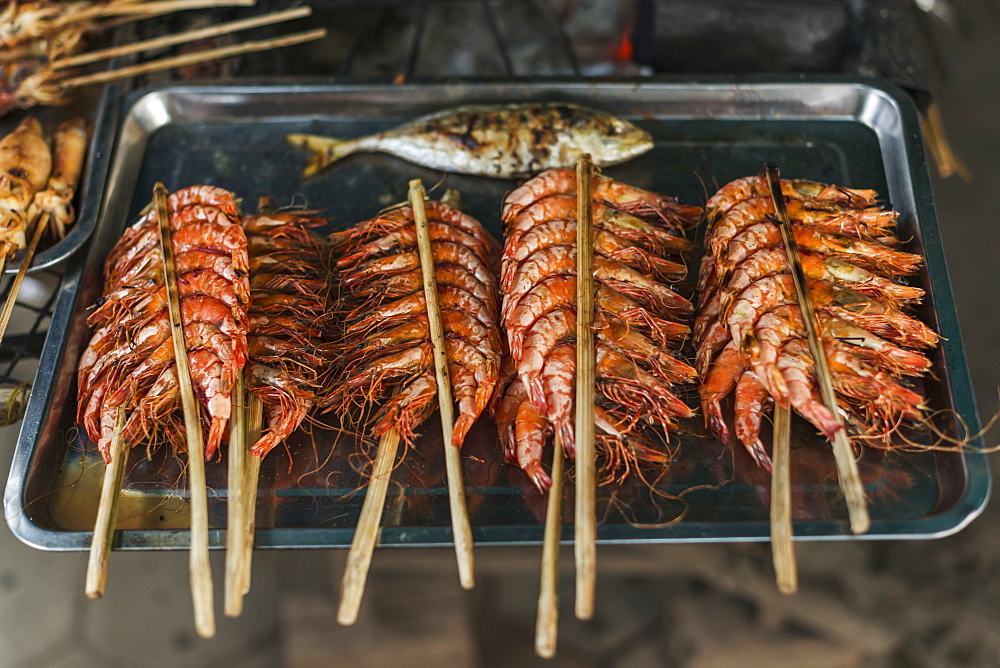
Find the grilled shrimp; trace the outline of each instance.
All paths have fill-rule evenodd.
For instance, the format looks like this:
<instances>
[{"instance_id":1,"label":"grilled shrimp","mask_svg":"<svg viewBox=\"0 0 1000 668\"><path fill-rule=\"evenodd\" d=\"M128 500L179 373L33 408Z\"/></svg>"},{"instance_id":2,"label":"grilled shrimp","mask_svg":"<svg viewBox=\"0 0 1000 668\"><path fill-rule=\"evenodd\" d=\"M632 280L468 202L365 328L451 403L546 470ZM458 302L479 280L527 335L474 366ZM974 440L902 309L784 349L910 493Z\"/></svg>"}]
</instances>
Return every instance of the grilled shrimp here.
<instances>
[{"instance_id":1,"label":"grilled shrimp","mask_svg":"<svg viewBox=\"0 0 1000 668\"><path fill-rule=\"evenodd\" d=\"M899 251L879 243L856 240L850 237L830 233L814 226L793 226L793 236L797 245L805 250L850 260L880 274L895 275L906 275L915 273L924 259L918 255ZM724 265L727 269L734 267L760 248L782 243L780 230L774 223L766 222L750 226L735 236L729 243Z\"/></svg>"},{"instance_id":2,"label":"grilled shrimp","mask_svg":"<svg viewBox=\"0 0 1000 668\"><path fill-rule=\"evenodd\" d=\"M860 209L840 207L832 203L811 206L799 200L791 200L786 203L786 210L793 225L807 225L820 228L830 232L848 235L869 240L873 240L886 234L886 229L894 224L898 214L875 207ZM746 199L731 207L716 220L709 243L712 254L717 257L722 256L732 238L752 225L774 219L776 215L770 196Z\"/></svg>"},{"instance_id":3,"label":"grilled shrimp","mask_svg":"<svg viewBox=\"0 0 1000 668\"><path fill-rule=\"evenodd\" d=\"M417 428L435 408L437 400L426 306L411 208L402 207L333 235L341 302L336 306L344 339L338 346L344 354L337 370L328 407L359 407L364 415L396 386L399 391L376 411L372 427L376 436L395 428L405 442L412 443ZM485 408L500 378L500 347L495 278L491 270L496 243L477 221L443 204L429 201L426 206L453 398L459 406L451 443L459 448L474 422Z\"/></svg>"},{"instance_id":4,"label":"grilled shrimp","mask_svg":"<svg viewBox=\"0 0 1000 668\"><path fill-rule=\"evenodd\" d=\"M569 195L576 195L576 171L572 169L553 169L542 173L507 195L501 215L504 220L511 219L527 206L545 197L558 194ZM592 192L595 199L619 206L625 206L640 203L652 208L659 208L676 204L676 200L653 192L630 186L601 175L594 175L592 181Z\"/></svg>"},{"instance_id":5,"label":"grilled shrimp","mask_svg":"<svg viewBox=\"0 0 1000 668\"><path fill-rule=\"evenodd\" d=\"M793 198L811 202L835 202L856 208L869 207L876 204L879 194L873 190L859 190L801 180L784 180L780 182L782 194L787 198ZM730 182L709 199L706 205L706 211L709 215L710 221L740 202L753 197L763 197L770 196L770 189L765 177L746 177Z\"/></svg>"},{"instance_id":6,"label":"grilled shrimp","mask_svg":"<svg viewBox=\"0 0 1000 668\"><path fill-rule=\"evenodd\" d=\"M692 310L691 303L665 283L683 278L686 268L667 254L691 247L680 234L701 210L676 204L675 200L599 177L594 180L594 268L598 406L594 407L600 459L610 481L622 478L640 462L663 466L669 459L661 445L677 417L692 412L668 387L673 383L692 382L696 372L666 350L681 341L691 330L676 319ZM511 361L519 375L500 400L497 417L502 442L540 489L548 488L549 480L541 466L541 449L549 431L572 458L575 449L574 414L576 363L576 198L572 172L562 170L546 172L509 195L503 213L506 237L502 258L502 321L506 328ZM641 430L655 427L660 437L651 439Z\"/></svg>"},{"instance_id":7,"label":"grilled shrimp","mask_svg":"<svg viewBox=\"0 0 1000 668\"><path fill-rule=\"evenodd\" d=\"M877 195L874 191L852 190L808 182L782 181L782 186L825 354L831 370L840 412L848 418L853 436L882 441L902 422L920 421L924 408L922 398L896 378L921 376L932 368L929 358L913 348L932 348L940 338L931 329L902 310L922 299L924 290L902 283L898 277L916 272L922 263L921 256L896 250L898 243L891 230L899 214L874 207ZM769 404L789 405L831 439L841 426L819 397L814 365L778 225L771 218L773 211L766 180L754 177L731 182L708 201L711 223L699 277L699 308L695 326L696 366L704 375L700 393L706 424L720 440L728 440L729 430L722 413L722 400L735 390L734 413L737 437L761 467L770 467L758 433Z\"/></svg>"},{"instance_id":8,"label":"grilled shrimp","mask_svg":"<svg viewBox=\"0 0 1000 668\"><path fill-rule=\"evenodd\" d=\"M324 383L323 374L329 355L323 345L323 328L320 323L329 309L330 297L323 268L326 244L310 230L324 222L307 212L289 212L245 217L241 223L251 249L256 251L250 259L250 303L249 360L246 377L248 390L261 399L267 420L267 427L251 448L251 454L261 457L288 438L299 426L316 401ZM293 261L274 262L276 253ZM306 326L294 327L285 326L289 322L301 322Z\"/></svg>"},{"instance_id":9,"label":"grilled shrimp","mask_svg":"<svg viewBox=\"0 0 1000 668\"><path fill-rule=\"evenodd\" d=\"M735 389L734 414L734 426L736 437L752 456L757 464L769 471L773 468L771 459L760 439L760 430L764 413L771 400L767 390L752 371L744 371L740 376Z\"/></svg>"},{"instance_id":10,"label":"grilled shrimp","mask_svg":"<svg viewBox=\"0 0 1000 668\"><path fill-rule=\"evenodd\" d=\"M163 282L163 261L158 245L145 245L136 250L128 247L134 241L149 238L158 225L154 210L132 225L109 255L105 271L105 295L110 297L88 319L96 331L79 365L79 419L106 459L118 407L131 412L125 434L131 446L140 439L153 439L158 431L178 449L185 447L176 430L164 426L179 409L177 393L169 384L176 379L173 348ZM249 289L246 240L232 213L236 210L230 193L217 188L198 186L179 191L166 198L177 258L187 255L186 262L176 262L181 318L195 392L210 426L205 442L206 458L217 452L230 416L230 397L234 379L246 360L248 317L246 312ZM210 261L197 263L195 254Z\"/></svg>"},{"instance_id":11,"label":"grilled shrimp","mask_svg":"<svg viewBox=\"0 0 1000 668\"><path fill-rule=\"evenodd\" d=\"M595 229L607 229L623 236L638 237L650 248L658 248L664 251L680 251L690 248L690 243L659 225L611 205L595 202L593 210L593 220ZM510 219L505 219L505 234L508 247L518 242L521 235L548 221L574 219L576 214L576 197L569 195L553 195L537 201L523 209Z\"/></svg>"},{"instance_id":12,"label":"grilled shrimp","mask_svg":"<svg viewBox=\"0 0 1000 668\"><path fill-rule=\"evenodd\" d=\"M608 259L622 263L648 274L656 274L667 280L681 280L687 271L685 265L669 260L635 245L629 240L608 230L597 230L593 240L595 252ZM575 244L577 231L575 220L553 220L537 226L522 236L519 243L513 248L511 257L504 256L508 260L501 281L502 286L509 285L518 264L543 247L550 246Z\"/></svg>"},{"instance_id":13,"label":"grilled shrimp","mask_svg":"<svg viewBox=\"0 0 1000 668\"><path fill-rule=\"evenodd\" d=\"M899 344L929 347L936 345L939 337L923 323L872 297L823 281L808 280L807 284L815 306ZM762 314L780 304L797 304L791 275L781 274L763 278L751 284L737 296L727 318L733 340L740 344L752 330L753 325Z\"/></svg>"}]
</instances>

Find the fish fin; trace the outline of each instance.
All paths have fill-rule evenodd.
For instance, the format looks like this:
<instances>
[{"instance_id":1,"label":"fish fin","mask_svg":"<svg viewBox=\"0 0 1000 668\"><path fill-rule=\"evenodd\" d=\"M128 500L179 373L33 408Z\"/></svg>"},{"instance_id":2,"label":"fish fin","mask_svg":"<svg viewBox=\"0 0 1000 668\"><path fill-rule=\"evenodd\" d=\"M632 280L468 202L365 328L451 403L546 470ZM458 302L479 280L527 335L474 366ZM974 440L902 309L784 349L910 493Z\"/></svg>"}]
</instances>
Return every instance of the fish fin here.
<instances>
[{"instance_id":1,"label":"fish fin","mask_svg":"<svg viewBox=\"0 0 1000 668\"><path fill-rule=\"evenodd\" d=\"M354 140L345 140L317 135L299 134L288 134L285 140L296 147L310 152L307 163L303 169L303 177L308 178L313 176L329 165L359 150L359 144Z\"/></svg>"}]
</instances>

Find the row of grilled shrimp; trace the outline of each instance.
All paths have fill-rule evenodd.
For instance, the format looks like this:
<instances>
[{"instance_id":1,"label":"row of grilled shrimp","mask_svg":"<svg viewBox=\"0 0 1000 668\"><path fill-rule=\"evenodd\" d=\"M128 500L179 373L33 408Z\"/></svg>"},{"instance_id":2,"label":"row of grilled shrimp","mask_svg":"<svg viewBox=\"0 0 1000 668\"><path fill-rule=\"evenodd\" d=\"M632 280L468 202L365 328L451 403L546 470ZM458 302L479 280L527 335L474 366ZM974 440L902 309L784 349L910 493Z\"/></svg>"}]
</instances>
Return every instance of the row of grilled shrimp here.
<instances>
[{"instance_id":1,"label":"row of grilled shrimp","mask_svg":"<svg viewBox=\"0 0 1000 668\"><path fill-rule=\"evenodd\" d=\"M311 230L327 223L324 219L316 218L305 212L284 212L244 217L243 227L247 236L250 264L250 294L248 348L248 359L245 374L247 389L261 399L268 424L258 441L251 446L252 454L262 457L294 432L321 398L331 354L326 327L330 296L327 243Z\"/></svg>"},{"instance_id":2,"label":"row of grilled shrimp","mask_svg":"<svg viewBox=\"0 0 1000 668\"><path fill-rule=\"evenodd\" d=\"M394 429L405 442L412 443L417 428L438 406L433 356L413 211L409 206L394 209L333 236L339 298L336 313L340 338L335 388L328 402L343 414L361 414L364 423L373 425L361 430L378 436ZM499 246L478 221L442 202L428 201L426 209L452 394L459 413L454 425L452 444L458 448L492 395L499 376L501 346L496 279L491 269Z\"/></svg>"},{"instance_id":3,"label":"row of grilled shrimp","mask_svg":"<svg viewBox=\"0 0 1000 668\"><path fill-rule=\"evenodd\" d=\"M690 417L693 410L675 395L673 385L694 382L696 371L673 354L690 330L682 321L693 311L691 303L672 289L671 284L685 277L685 265L670 258L691 247L681 234L694 224L701 210L680 205L675 200L597 175L593 180L594 254L597 404L594 408L599 447L608 479L623 476L639 461L663 463L667 460L666 438L677 417ZM509 354L505 360L500 391L493 408L506 460L518 464L542 491L552 484L541 463L544 446L551 433L571 457L575 451L574 410L576 364L576 214L575 171L551 170L526 183L507 197L502 215L505 228L505 242L501 262L502 322L506 331Z\"/></svg>"},{"instance_id":4,"label":"row of grilled shrimp","mask_svg":"<svg viewBox=\"0 0 1000 668\"><path fill-rule=\"evenodd\" d=\"M252 449L260 457L295 430L312 403L319 365L309 364L311 352L320 346L321 332L315 327L326 308L319 241L306 230L310 220L291 213L247 218L245 234L231 192L209 186L193 186L176 192L167 199L182 320L193 388L201 406L202 421L207 426L206 457L213 457L222 441L231 413L232 392L237 374L248 364L248 386L263 399L269 427ZM152 210L127 229L106 260L103 294L87 322L95 330L78 366L78 420L107 460L119 408L127 415L123 437L126 444L166 442L181 450L185 443L157 217Z\"/></svg>"},{"instance_id":5,"label":"row of grilled shrimp","mask_svg":"<svg viewBox=\"0 0 1000 668\"><path fill-rule=\"evenodd\" d=\"M939 336L903 310L922 299L923 290L905 283L903 277L915 274L923 258L900 250L892 229L899 214L877 206L877 193L799 181L782 181L781 186L837 393L840 411L855 435L874 440L887 436L901 421L921 419L922 398L899 379L926 373L932 364L920 350L935 346ZM706 425L723 443L729 439L729 428L722 414L722 400L735 390L734 419L736 436L760 465L770 468L770 460L759 436L763 416L771 402L789 405L831 439L838 428L838 421L820 400L814 366L767 183L760 177L748 177L723 186L707 203L709 224L699 278L699 307L695 325L696 367L702 376L701 399Z\"/></svg>"}]
</instances>

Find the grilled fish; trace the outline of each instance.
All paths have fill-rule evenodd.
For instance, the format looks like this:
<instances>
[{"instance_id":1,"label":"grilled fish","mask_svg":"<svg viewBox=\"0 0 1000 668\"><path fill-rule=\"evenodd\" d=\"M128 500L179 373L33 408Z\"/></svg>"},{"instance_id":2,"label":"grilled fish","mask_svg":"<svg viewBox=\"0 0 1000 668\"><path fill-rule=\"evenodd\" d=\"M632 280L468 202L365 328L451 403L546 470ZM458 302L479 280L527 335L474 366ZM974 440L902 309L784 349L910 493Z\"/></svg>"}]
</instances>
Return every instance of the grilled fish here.
<instances>
[{"instance_id":1,"label":"grilled fish","mask_svg":"<svg viewBox=\"0 0 1000 668\"><path fill-rule=\"evenodd\" d=\"M571 167L580 155L588 152L597 166L607 166L627 161L650 150L654 146L650 134L629 122L604 113L567 103L545 104L528 104L464 106L427 115L388 131L356 139L343 140L313 135L293 134L286 137L290 144L312 152L302 173L307 179L345 156L365 152L385 152L432 169L500 178L527 176L546 169Z\"/></svg>"}]
</instances>

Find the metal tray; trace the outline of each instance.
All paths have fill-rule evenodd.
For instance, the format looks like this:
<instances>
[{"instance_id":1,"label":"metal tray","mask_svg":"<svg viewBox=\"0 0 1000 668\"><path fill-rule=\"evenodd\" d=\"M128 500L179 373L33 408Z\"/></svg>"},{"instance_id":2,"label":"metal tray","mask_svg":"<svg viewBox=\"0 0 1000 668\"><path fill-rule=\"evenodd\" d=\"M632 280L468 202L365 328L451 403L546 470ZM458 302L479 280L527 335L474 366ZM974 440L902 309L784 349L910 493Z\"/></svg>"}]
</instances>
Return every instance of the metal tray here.
<instances>
[{"instance_id":1,"label":"metal tray","mask_svg":"<svg viewBox=\"0 0 1000 668\"><path fill-rule=\"evenodd\" d=\"M90 237L95 227L109 165L121 103L122 87L118 85L105 86L99 97L84 94L67 107L44 108L22 112L12 113L0 120L0 137L15 129L25 116L31 114L36 115L48 134L53 132L61 121L80 116L87 117L93 127L85 161L74 203L77 214L75 223L70 227L66 237L49 246L44 238L41 245L42 250L36 254L31 267L32 271L53 266L65 260L82 247ZM4 273L11 274L18 272L21 262L20 253L5 265Z\"/></svg>"},{"instance_id":2,"label":"metal tray","mask_svg":"<svg viewBox=\"0 0 1000 668\"><path fill-rule=\"evenodd\" d=\"M497 232L499 203L513 182L440 174L382 155L353 156L311 181L299 180L303 156L282 140L289 131L355 136L383 129L423 113L464 103L539 100L579 102L632 119L654 133L656 149L635 161L606 171L611 176L697 203L729 180L758 172L765 161L781 162L784 175L880 190L901 214L899 236L927 257L926 270L918 279L929 293L920 315L945 337L924 390L932 408L947 410L938 427L951 434L979 429L935 215L916 113L904 93L876 81L808 80L787 81L633 82L469 82L402 85L273 84L249 86L170 87L133 94L122 122L100 223L88 255L75 258L66 274L16 452L4 503L9 526L25 542L44 549L84 549L89 543L103 467L74 426L75 364L87 337L84 313L98 295L103 259L129 220L149 201L153 182L162 181L171 189L207 182L234 190L248 203L265 194L326 210L335 229L369 217L386 205L404 200L409 178L461 190L466 210ZM655 542L767 540L769 479L741 452L700 436L697 419L691 421L667 473L659 480L600 488L600 542ZM257 546L274 548L337 547L349 544L364 495L354 444L342 439L331 455L332 434L317 428L296 438L287 453L277 449L264 462L258 511ZM971 453L868 453L860 461L874 521L868 538L916 538L942 536L959 530L981 511L988 496L990 479L984 455ZM462 456L474 534L479 545L541 542L544 501L518 469L501 464L493 424L483 419L471 435ZM119 548L146 549L186 547L187 505L179 464L161 453L149 460L138 447L130 460L117 537ZM451 541L436 419L429 419L422 440L396 472L380 538L383 545L442 545ZM797 539L825 539L849 536L829 448L802 422L794 439L793 480ZM222 545L225 520L225 462L209 464L211 544ZM571 488L563 510L570 521Z\"/></svg>"}]
</instances>

